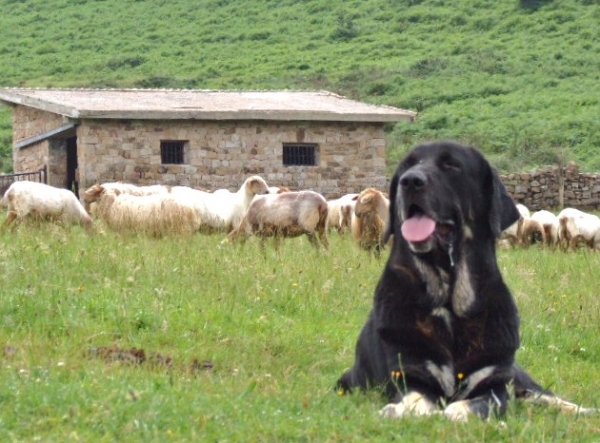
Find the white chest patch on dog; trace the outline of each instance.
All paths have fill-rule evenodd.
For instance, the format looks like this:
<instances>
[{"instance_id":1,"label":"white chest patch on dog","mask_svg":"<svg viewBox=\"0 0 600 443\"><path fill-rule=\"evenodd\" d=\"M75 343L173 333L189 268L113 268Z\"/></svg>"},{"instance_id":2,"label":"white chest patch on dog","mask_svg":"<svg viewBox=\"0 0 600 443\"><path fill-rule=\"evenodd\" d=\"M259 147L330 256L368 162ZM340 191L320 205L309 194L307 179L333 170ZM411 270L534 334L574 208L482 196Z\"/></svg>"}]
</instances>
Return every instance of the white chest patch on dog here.
<instances>
[{"instance_id":1,"label":"white chest patch on dog","mask_svg":"<svg viewBox=\"0 0 600 443\"><path fill-rule=\"evenodd\" d=\"M463 257L458 264L457 268L456 279L452 296L452 306L455 314L460 317L465 317L475 301L475 294L468 270L466 259Z\"/></svg>"},{"instance_id":2,"label":"white chest patch on dog","mask_svg":"<svg viewBox=\"0 0 600 443\"><path fill-rule=\"evenodd\" d=\"M446 303L449 297L449 287L447 275L441 273L437 270L429 266L419 259L415 259L415 264L420 274L422 279L425 283L427 292L432 298L432 304L437 307L442 306Z\"/></svg>"}]
</instances>

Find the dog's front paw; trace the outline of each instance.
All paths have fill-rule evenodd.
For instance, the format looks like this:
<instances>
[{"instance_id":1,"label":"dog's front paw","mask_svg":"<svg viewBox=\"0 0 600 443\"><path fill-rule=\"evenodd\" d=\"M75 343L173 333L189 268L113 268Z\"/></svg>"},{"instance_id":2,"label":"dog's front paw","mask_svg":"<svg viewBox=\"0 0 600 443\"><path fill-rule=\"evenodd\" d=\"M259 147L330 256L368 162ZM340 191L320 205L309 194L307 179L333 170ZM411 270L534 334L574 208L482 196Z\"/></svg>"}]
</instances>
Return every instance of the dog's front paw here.
<instances>
[{"instance_id":1,"label":"dog's front paw","mask_svg":"<svg viewBox=\"0 0 600 443\"><path fill-rule=\"evenodd\" d=\"M436 413L436 405L424 395L418 392L410 392L404 396L400 402L396 403L391 403L385 406L380 412L380 416L387 418L399 418L406 415L421 416L427 416Z\"/></svg>"},{"instance_id":2,"label":"dog's front paw","mask_svg":"<svg viewBox=\"0 0 600 443\"><path fill-rule=\"evenodd\" d=\"M379 411L380 416L384 418L399 418L403 417L407 410L405 406L401 403L389 403Z\"/></svg>"},{"instance_id":3,"label":"dog's front paw","mask_svg":"<svg viewBox=\"0 0 600 443\"><path fill-rule=\"evenodd\" d=\"M452 403L445 408L443 412L444 416L449 419L456 422L468 422L469 416L472 412L469 406L468 401L458 401L453 403Z\"/></svg>"}]
</instances>

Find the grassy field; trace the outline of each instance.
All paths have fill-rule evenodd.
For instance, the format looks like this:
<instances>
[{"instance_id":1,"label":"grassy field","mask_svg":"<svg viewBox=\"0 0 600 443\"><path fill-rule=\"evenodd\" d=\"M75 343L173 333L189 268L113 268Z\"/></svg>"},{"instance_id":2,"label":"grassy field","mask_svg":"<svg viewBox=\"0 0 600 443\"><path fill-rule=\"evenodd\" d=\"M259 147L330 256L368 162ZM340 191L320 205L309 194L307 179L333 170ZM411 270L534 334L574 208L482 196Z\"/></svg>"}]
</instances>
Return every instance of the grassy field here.
<instances>
[{"instance_id":1,"label":"grassy field","mask_svg":"<svg viewBox=\"0 0 600 443\"><path fill-rule=\"evenodd\" d=\"M387 104L420 112L415 124L397 126L388 133L388 155L392 166L406 149L425 139L451 138L481 147L502 171L519 171L529 167L575 159L583 170L600 170L600 100L596 93L600 77L600 3L596 0L452 0L293 0L144 0L0 0L0 86L186 88L223 89L325 89L368 102ZM10 169L11 138L9 110L0 111L0 170Z\"/></svg>"},{"instance_id":2,"label":"grassy field","mask_svg":"<svg viewBox=\"0 0 600 443\"><path fill-rule=\"evenodd\" d=\"M384 421L376 414L383 402L376 393L340 397L330 389L339 375L352 363L354 343L371 304L372 293L383 264L356 250L350 239L332 234L330 254L317 254L303 238L286 241L279 255L269 248L264 258L253 240L242 247L221 244L222 236L153 239L102 232L89 237L83 230L23 226L14 233L0 233L0 325L0 341L3 345L0 369L0 441L119 441L138 442L195 441L280 441L329 442L391 441L600 442L600 417L568 417L551 409L514 403L503 421L451 423L441 418ZM600 255L586 251L568 253L532 248L528 250L499 251L500 266L520 306L522 318L522 345L517 358L542 384L586 406L598 406L600 309L597 298Z\"/></svg>"}]
</instances>

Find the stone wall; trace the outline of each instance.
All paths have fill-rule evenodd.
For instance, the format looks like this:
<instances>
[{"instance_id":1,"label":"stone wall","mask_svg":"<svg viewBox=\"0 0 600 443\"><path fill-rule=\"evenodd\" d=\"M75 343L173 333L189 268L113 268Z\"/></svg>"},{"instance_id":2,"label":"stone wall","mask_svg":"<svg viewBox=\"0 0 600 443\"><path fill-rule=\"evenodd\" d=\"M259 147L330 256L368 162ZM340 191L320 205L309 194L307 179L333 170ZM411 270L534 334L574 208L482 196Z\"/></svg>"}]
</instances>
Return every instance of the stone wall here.
<instances>
[{"instance_id":1,"label":"stone wall","mask_svg":"<svg viewBox=\"0 0 600 443\"><path fill-rule=\"evenodd\" d=\"M569 163L564 169L556 166L550 166L528 173L517 173L500 175L508 191L512 195L516 202L521 203L533 210L556 210L562 207L573 207L581 209L600 209L600 173L580 173L577 166L573 163Z\"/></svg>"},{"instance_id":2,"label":"stone wall","mask_svg":"<svg viewBox=\"0 0 600 443\"><path fill-rule=\"evenodd\" d=\"M27 138L35 136L60 125L63 119L58 116L26 107L22 106L14 106L12 113L13 142L15 143ZM48 164L48 141L43 141L22 149L15 149L13 152L13 169L15 173L24 172L30 172L39 170Z\"/></svg>"},{"instance_id":3,"label":"stone wall","mask_svg":"<svg viewBox=\"0 0 600 443\"><path fill-rule=\"evenodd\" d=\"M382 124L367 123L235 121L101 121L83 120L77 130L80 186L84 188L97 182L121 180L141 184L163 184L196 186L211 189L226 188L233 191L238 189L247 177L258 173L272 186L286 186L293 189L313 189L327 196L337 196L371 186L383 189L385 185L385 142ZM283 166L283 143L314 143L318 145L317 166ZM187 140L184 165L161 165L160 140Z\"/></svg>"}]
</instances>

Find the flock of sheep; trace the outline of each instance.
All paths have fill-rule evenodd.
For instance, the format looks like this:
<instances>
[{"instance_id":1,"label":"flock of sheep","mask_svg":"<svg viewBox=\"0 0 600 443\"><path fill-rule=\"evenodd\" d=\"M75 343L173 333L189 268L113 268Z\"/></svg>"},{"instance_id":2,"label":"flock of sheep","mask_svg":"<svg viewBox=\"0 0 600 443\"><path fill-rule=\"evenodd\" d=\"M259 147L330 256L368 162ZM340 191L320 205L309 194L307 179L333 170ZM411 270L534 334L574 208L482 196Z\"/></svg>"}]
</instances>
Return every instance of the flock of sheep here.
<instances>
[{"instance_id":1,"label":"flock of sheep","mask_svg":"<svg viewBox=\"0 0 600 443\"><path fill-rule=\"evenodd\" d=\"M150 185L142 186L121 182L97 184L84 191L80 202L72 191L35 182L15 181L6 191L0 203L7 211L5 227L24 219L33 217L46 220L58 220L65 224L79 224L90 230L94 227L93 218L101 219L109 228L119 232L131 231L156 236L175 234L212 233L216 232L227 233L227 242L243 241L250 236L260 237L262 249L267 238L273 237L277 249L282 238L306 235L314 247L328 249L327 231L335 230L341 233L349 232L359 247L379 257L384 246L383 239L389 216L389 200L387 194L370 187L360 193L345 195L337 199L327 200L320 194L309 190L293 192L286 188L268 186L264 179L257 175L248 177L237 192L221 189L209 191L183 186ZM501 247L526 246L538 242L553 248L574 249L582 245L600 250L600 217L572 208L564 209L557 215L545 210L532 213L522 204L517 204L521 217L517 222L504 231L499 242Z\"/></svg>"},{"instance_id":2,"label":"flock of sheep","mask_svg":"<svg viewBox=\"0 0 600 443\"><path fill-rule=\"evenodd\" d=\"M600 250L600 217L574 208L564 208L558 215L546 210L542 210L531 213L527 207L521 204L516 204L521 216L518 221L503 232L500 241L500 246L507 247L516 245L521 246L527 246L537 243L553 248L559 247L564 250L577 248L581 246L586 246L596 250Z\"/></svg>"},{"instance_id":3,"label":"flock of sheep","mask_svg":"<svg viewBox=\"0 0 600 443\"><path fill-rule=\"evenodd\" d=\"M94 229L94 218L102 220L110 229L120 232L131 231L156 236L175 234L210 233L218 232L227 233L227 242L243 241L250 236L260 236L262 249L267 238L274 237L277 248L282 238L306 235L315 248L328 248L327 231L335 229L340 233L351 232L358 246L378 256L383 248L383 237L388 218L389 200L385 194L371 187L358 194L350 194L328 202L321 194L307 190L293 192L286 188L269 187L264 179L256 175L248 178L236 193L221 189L209 191L183 186L150 185L146 186L117 182L93 185L82 193L81 201L70 191L35 182L15 181L6 191L0 203L7 211L5 228L28 218L59 221L66 225L79 224L90 230Z\"/></svg>"}]
</instances>

